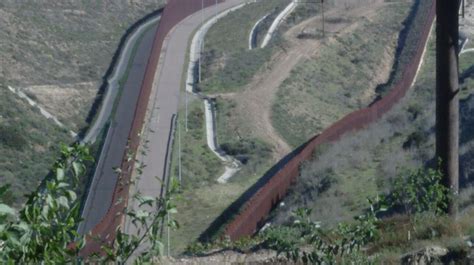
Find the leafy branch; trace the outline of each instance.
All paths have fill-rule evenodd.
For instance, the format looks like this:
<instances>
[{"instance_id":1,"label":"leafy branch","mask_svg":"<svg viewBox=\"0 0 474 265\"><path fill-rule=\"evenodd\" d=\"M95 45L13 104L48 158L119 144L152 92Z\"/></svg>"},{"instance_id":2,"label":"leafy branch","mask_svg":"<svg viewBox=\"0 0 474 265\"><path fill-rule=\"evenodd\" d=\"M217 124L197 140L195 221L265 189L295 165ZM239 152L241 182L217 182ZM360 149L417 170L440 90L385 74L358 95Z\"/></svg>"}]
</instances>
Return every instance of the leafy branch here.
<instances>
[{"instance_id":1,"label":"leafy branch","mask_svg":"<svg viewBox=\"0 0 474 265\"><path fill-rule=\"evenodd\" d=\"M172 202L172 196L176 193L177 185L173 184L170 191L162 198L155 198L143 196L137 194L132 197L139 202L136 208L124 212L137 232L129 234L123 232L120 227L116 232L116 239L111 246L104 245L102 249L105 255L96 255L80 258L80 254L86 243L85 237L77 233L77 228L81 222L80 207L81 202L76 193L79 180L86 172L85 162L93 160L87 147L79 145L70 146L61 146L61 157L54 163L52 177L48 179L40 190L30 194L26 203L19 212L4 203L2 199L9 189L9 185L0 186L0 263L11 264L80 264L92 262L96 263L113 262L119 264L125 264L133 258L136 265L148 262L159 256L163 253L160 232L163 226L178 228L178 224L174 220L164 219L177 211Z\"/></svg>"}]
</instances>

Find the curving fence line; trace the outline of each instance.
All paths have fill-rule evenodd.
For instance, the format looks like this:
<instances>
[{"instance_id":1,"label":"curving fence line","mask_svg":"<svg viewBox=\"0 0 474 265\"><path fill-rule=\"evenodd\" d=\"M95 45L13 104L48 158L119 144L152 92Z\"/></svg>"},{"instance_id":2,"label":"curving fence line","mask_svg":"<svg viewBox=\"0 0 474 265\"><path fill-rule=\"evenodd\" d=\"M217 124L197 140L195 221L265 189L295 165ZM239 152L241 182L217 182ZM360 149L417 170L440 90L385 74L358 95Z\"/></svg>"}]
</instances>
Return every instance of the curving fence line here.
<instances>
[{"instance_id":1,"label":"curving fence line","mask_svg":"<svg viewBox=\"0 0 474 265\"><path fill-rule=\"evenodd\" d=\"M80 255L87 256L94 253L101 253L101 245L114 243L116 230L121 226L124 216L124 210L127 206L131 176L134 168L135 158L140 142L140 136L144 122L148 103L152 88L162 48L168 34L183 19L201 9L201 1L191 0L169 0L163 12L158 28L156 32L152 50L148 62L144 78L141 87L137 105L134 111L134 118L132 126L128 136L129 140L128 145L124 153L121 168L121 173L115 187L111 205L108 211L102 220L92 230L86 240L86 245ZM216 3L216 0L203 0L204 8ZM225 0L218 0L219 3ZM128 156L132 153L132 157Z\"/></svg>"},{"instance_id":2,"label":"curving fence line","mask_svg":"<svg viewBox=\"0 0 474 265\"><path fill-rule=\"evenodd\" d=\"M340 138L343 134L361 129L378 120L403 98L414 82L422 60L436 13L435 1L433 1L421 33L416 52L413 56L411 61L405 68L400 81L394 85L390 93L369 107L354 112L349 114L328 128L319 135L312 138L298 150L295 150L294 155L290 160L281 162L281 166L269 179L264 185L257 189L232 220L224 227L224 235L234 241L240 237L253 235L259 228L263 226L269 213L286 194L291 184L295 182L300 173L300 166L302 162L310 160L315 150L323 144L332 142Z\"/></svg>"}]
</instances>

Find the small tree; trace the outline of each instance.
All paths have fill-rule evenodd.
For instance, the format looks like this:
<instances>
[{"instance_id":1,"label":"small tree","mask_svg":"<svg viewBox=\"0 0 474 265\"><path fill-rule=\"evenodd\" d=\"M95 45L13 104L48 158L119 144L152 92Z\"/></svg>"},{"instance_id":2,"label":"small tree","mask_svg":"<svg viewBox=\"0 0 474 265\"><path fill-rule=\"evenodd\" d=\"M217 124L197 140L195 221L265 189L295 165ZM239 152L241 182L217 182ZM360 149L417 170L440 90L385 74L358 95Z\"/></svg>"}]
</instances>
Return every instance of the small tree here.
<instances>
[{"instance_id":1,"label":"small tree","mask_svg":"<svg viewBox=\"0 0 474 265\"><path fill-rule=\"evenodd\" d=\"M114 262L116 264L125 264L131 259L132 255L136 255L135 264L147 262L159 256L162 252L162 245L160 241L159 233L164 217L177 211L171 202L171 196L174 192L176 186L163 198L154 198L141 196L137 193L134 197L140 201L138 209L125 212L139 231L145 231L140 235L129 235L118 229L113 246L103 246L104 256L79 257L79 253L84 246L85 238L76 232L78 226L81 221L80 210L80 200L75 192L79 179L86 173L84 162L91 160L88 148L78 145L72 147L62 146L60 159L54 164L53 175L39 191L31 193L23 209L18 212L2 202L2 196L8 191L9 185L0 187L0 264L73 264ZM171 220L163 225L177 226L176 222Z\"/></svg>"}]
</instances>

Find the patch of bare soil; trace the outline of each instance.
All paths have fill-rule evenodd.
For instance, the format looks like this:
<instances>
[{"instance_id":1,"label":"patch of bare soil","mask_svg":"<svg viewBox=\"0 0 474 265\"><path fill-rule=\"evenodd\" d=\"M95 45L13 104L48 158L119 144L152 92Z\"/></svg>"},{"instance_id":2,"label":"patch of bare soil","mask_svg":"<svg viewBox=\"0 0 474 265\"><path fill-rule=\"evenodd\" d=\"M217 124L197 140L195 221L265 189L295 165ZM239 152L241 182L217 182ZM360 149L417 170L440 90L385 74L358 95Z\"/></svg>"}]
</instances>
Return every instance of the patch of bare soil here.
<instances>
[{"instance_id":1,"label":"patch of bare soil","mask_svg":"<svg viewBox=\"0 0 474 265\"><path fill-rule=\"evenodd\" d=\"M189 258L165 258L162 261L163 264L192 265L223 264L221 265L242 264L252 264L256 265L261 264L294 264L285 259L280 257L276 258L276 252L268 250L261 250L256 252L250 253L239 253L231 251L220 251L214 254L210 254L209 256Z\"/></svg>"},{"instance_id":2,"label":"patch of bare soil","mask_svg":"<svg viewBox=\"0 0 474 265\"><path fill-rule=\"evenodd\" d=\"M252 82L246 88L244 93L222 95L222 97L232 98L237 102L236 107L237 116L244 117L253 134L272 143L274 152L274 159L278 160L290 152L292 149L276 131L272 124L271 115L272 105L274 101L274 97L283 81L288 78L292 70L301 60L310 58L316 61L319 49L322 45L331 45L336 39L336 37L353 32L358 26L360 21L365 18L369 18L375 15L380 8L387 4L383 0L365 1L367 5L360 5L350 8L345 4L338 5L326 14L328 18L345 18L343 19L333 19L326 23L327 39L301 39L297 37L308 28L321 26L321 17L315 17L307 20L295 26L285 33L284 37L287 41L286 45L274 55L271 61L266 67L266 69L256 76ZM390 72L393 61L393 55L387 51L385 59L379 75L374 78L374 85L371 91L367 91L367 98L373 97L376 85L385 81Z\"/></svg>"},{"instance_id":3,"label":"patch of bare soil","mask_svg":"<svg viewBox=\"0 0 474 265\"><path fill-rule=\"evenodd\" d=\"M77 132L85 126L85 118L91 108L97 93L98 82L84 82L86 83L65 84L60 86L58 85L53 85L31 86L22 90L42 107L55 116L70 129Z\"/></svg>"}]
</instances>

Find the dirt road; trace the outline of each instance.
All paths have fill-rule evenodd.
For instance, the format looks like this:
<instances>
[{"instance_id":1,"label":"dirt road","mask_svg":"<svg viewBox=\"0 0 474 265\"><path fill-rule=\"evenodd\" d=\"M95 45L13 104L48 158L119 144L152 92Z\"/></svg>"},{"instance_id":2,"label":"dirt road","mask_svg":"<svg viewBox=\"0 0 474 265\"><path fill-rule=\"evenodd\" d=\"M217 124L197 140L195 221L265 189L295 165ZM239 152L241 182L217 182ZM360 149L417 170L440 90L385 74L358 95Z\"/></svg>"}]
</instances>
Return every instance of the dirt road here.
<instances>
[{"instance_id":1,"label":"dirt road","mask_svg":"<svg viewBox=\"0 0 474 265\"><path fill-rule=\"evenodd\" d=\"M237 116L244 117L251 128L251 133L262 139L265 139L273 145L274 155L274 159L278 160L290 152L292 149L276 131L272 124L271 115L275 95L283 81L288 78L292 70L301 60L310 58L317 61L317 55L322 45L330 45L335 41L337 36L347 34L355 30L360 23L361 19L366 17L370 19L379 9L385 5L383 1L377 0L375 1L370 1L370 8L364 5L348 9L347 6L342 4L326 13L327 17L346 18L340 21L326 24L327 38L323 40L319 39L301 39L297 38L298 34L308 27L320 27L322 19L318 16L307 20L293 27L283 35L288 42L286 46L275 54L265 70L258 74L246 88L243 93L222 94L221 97L230 98L236 101L236 110ZM387 66L385 70L381 71L381 78L376 78L380 83L387 76L391 69L393 57L390 59L391 54L387 54Z\"/></svg>"}]
</instances>

